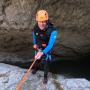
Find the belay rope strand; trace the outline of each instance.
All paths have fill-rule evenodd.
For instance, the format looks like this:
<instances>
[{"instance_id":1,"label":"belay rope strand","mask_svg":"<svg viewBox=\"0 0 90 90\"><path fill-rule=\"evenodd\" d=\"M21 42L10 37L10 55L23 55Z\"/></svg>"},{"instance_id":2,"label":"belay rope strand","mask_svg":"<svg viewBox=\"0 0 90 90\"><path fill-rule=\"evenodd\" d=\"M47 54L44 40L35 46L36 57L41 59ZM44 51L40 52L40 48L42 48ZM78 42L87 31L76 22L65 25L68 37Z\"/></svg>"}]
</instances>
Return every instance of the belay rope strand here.
<instances>
[{"instance_id":1,"label":"belay rope strand","mask_svg":"<svg viewBox=\"0 0 90 90\"><path fill-rule=\"evenodd\" d=\"M30 72L33 66L37 59L35 59L29 68L26 73L22 78L21 80L18 84L16 88L16 90L20 90L22 86L27 79Z\"/></svg>"}]
</instances>

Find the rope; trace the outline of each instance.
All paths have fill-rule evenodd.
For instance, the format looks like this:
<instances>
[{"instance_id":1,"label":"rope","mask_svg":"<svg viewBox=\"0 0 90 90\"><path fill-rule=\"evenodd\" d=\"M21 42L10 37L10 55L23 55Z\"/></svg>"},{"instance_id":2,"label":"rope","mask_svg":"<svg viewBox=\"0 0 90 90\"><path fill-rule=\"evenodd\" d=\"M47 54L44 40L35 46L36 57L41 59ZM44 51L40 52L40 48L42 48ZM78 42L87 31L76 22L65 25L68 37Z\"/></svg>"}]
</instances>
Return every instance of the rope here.
<instances>
[{"instance_id":1,"label":"rope","mask_svg":"<svg viewBox=\"0 0 90 90\"><path fill-rule=\"evenodd\" d=\"M26 73L22 78L18 85L17 84L16 90L20 90L22 86L27 79L28 76L30 72L32 67L33 67L34 64L37 59L35 59L29 68Z\"/></svg>"}]
</instances>

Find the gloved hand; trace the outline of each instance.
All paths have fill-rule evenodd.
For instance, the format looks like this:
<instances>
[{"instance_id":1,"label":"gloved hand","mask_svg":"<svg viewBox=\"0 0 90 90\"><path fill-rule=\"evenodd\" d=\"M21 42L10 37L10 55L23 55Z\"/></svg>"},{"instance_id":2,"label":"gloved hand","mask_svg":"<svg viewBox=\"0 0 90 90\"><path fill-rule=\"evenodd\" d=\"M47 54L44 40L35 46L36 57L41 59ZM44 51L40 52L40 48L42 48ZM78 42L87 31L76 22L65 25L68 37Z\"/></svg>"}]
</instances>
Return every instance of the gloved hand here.
<instances>
[{"instance_id":1,"label":"gloved hand","mask_svg":"<svg viewBox=\"0 0 90 90\"><path fill-rule=\"evenodd\" d=\"M43 53L44 52L39 51L38 52L35 56L35 59L40 59L42 57Z\"/></svg>"}]
</instances>

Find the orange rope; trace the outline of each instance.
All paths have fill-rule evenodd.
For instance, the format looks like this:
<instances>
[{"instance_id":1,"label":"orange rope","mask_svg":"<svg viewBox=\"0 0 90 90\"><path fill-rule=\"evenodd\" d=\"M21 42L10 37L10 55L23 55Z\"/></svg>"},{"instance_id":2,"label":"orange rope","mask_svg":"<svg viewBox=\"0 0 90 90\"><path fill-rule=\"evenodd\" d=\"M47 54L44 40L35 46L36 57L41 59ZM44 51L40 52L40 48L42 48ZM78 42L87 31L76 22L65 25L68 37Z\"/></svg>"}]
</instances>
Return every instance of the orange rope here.
<instances>
[{"instance_id":1,"label":"orange rope","mask_svg":"<svg viewBox=\"0 0 90 90\"><path fill-rule=\"evenodd\" d=\"M17 84L16 90L20 90L21 88L21 87L27 79L28 76L30 72L32 67L33 67L34 64L37 59L35 59L29 68L26 73L22 78L18 85Z\"/></svg>"}]
</instances>

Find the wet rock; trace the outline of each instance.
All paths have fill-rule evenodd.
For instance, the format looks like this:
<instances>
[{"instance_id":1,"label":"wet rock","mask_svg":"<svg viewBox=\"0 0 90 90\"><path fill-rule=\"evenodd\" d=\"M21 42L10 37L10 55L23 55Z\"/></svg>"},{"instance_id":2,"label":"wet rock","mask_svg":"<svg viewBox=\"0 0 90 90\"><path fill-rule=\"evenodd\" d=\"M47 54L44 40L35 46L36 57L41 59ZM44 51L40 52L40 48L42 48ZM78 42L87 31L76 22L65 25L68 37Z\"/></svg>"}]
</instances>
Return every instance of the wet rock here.
<instances>
[{"instance_id":1,"label":"wet rock","mask_svg":"<svg viewBox=\"0 0 90 90\"><path fill-rule=\"evenodd\" d=\"M47 85L43 85L42 81L43 79L43 73L42 71L38 71L35 75L33 75L30 73L28 78L25 82L21 88L21 90L29 90L27 89L36 90L90 90L90 81L87 80L83 78L70 78L69 76L69 78L63 75L49 73L48 80L48 81ZM20 67L13 66L6 64L0 63L0 90L15 90L16 87L23 76L26 72L26 69L18 68Z\"/></svg>"}]
</instances>

